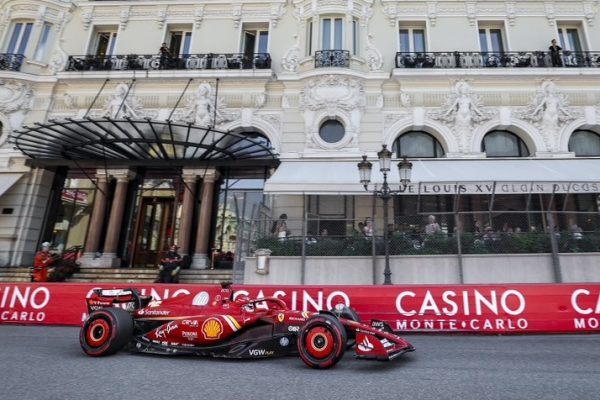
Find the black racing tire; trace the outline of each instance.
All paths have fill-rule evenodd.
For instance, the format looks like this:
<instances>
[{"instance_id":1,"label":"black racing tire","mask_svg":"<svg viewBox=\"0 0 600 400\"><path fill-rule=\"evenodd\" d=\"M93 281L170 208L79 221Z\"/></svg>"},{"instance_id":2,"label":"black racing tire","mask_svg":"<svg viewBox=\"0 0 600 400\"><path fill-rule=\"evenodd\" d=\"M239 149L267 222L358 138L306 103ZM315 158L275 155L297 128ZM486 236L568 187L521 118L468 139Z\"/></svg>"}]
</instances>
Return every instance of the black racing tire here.
<instances>
[{"instance_id":1,"label":"black racing tire","mask_svg":"<svg viewBox=\"0 0 600 400\"><path fill-rule=\"evenodd\" d=\"M90 356L97 357L111 355L122 349L131 339L133 335L134 326L132 316L123 309L111 307L93 311L81 329L80 334L80 344L84 352Z\"/></svg>"},{"instance_id":2,"label":"black racing tire","mask_svg":"<svg viewBox=\"0 0 600 400\"><path fill-rule=\"evenodd\" d=\"M329 311L338 317L354 321L359 323L361 322L360 318L354 309L350 307L344 305L343 308L339 309L335 308ZM356 330L349 328L351 329L346 329L347 341L347 346L346 344L347 349L353 348L356 342L355 340L356 334Z\"/></svg>"},{"instance_id":3,"label":"black racing tire","mask_svg":"<svg viewBox=\"0 0 600 400\"><path fill-rule=\"evenodd\" d=\"M301 328L298 337L297 345L299 354L304 363L312 368L319 369L324 369L332 367L343 357L346 347L347 338L345 328L337 318L331 315L325 314L319 314L308 319Z\"/></svg>"}]
</instances>

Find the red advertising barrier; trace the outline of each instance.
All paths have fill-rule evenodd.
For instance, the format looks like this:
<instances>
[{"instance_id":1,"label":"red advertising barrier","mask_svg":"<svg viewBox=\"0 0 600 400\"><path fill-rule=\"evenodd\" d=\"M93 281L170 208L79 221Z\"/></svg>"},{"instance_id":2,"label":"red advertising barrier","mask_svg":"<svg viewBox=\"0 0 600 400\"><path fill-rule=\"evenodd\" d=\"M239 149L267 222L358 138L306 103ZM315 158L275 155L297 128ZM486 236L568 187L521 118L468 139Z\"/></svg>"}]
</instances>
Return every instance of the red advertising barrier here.
<instances>
[{"instance_id":1,"label":"red advertising barrier","mask_svg":"<svg viewBox=\"0 0 600 400\"><path fill-rule=\"evenodd\" d=\"M408 286L255 286L243 285L235 286L236 294L246 294L252 297L274 296L283 299L291 309L313 311L332 308L341 302L356 309L362 320L379 319L387 322L394 330L421 332L468 332L484 334L511 333L555 333L600 332L600 284L511 284L507 285L464 285L448 286L430 285ZM93 288L135 288L158 299L188 295L192 304L199 300L204 304L220 292L220 287L216 285L188 285L66 284L15 283L11 284L0 284L0 323L67 325L80 325L87 316L84 298L90 294Z\"/></svg>"}]
</instances>

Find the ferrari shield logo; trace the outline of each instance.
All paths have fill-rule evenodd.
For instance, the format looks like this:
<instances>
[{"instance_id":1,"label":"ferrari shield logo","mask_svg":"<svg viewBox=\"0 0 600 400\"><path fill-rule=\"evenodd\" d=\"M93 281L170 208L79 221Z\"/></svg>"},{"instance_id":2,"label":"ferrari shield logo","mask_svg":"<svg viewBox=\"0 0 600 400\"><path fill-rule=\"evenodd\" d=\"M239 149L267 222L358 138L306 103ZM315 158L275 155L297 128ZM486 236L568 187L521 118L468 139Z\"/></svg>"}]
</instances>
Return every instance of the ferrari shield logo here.
<instances>
[{"instance_id":1,"label":"ferrari shield logo","mask_svg":"<svg viewBox=\"0 0 600 400\"><path fill-rule=\"evenodd\" d=\"M283 313L279 313L277 319L278 317L278 321L280 322L283 322L284 320L284 315Z\"/></svg>"}]
</instances>

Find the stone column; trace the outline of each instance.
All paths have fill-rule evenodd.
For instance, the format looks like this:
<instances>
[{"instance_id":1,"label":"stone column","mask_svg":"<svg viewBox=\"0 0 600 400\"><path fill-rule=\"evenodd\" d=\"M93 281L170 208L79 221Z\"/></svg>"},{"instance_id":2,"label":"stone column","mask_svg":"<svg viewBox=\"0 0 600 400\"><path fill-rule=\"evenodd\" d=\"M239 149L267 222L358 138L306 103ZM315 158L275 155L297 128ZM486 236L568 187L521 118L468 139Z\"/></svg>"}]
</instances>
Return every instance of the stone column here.
<instances>
[{"instance_id":1,"label":"stone column","mask_svg":"<svg viewBox=\"0 0 600 400\"><path fill-rule=\"evenodd\" d=\"M95 195L94 203L89 225L85 246L84 253L80 259L81 267L94 267L94 260L99 247L101 236L103 230L106 208L106 196L108 188L108 178L104 172L105 171L97 171L96 174L97 181L96 182L97 188Z\"/></svg>"},{"instance_id":2,"label":"stone column","mask_svg":"<svg viewBox=\"0 0 600 400\"><path fill-rule=\"evenodd\" d=\"M184 184L184 193L182 205L182 210L178 241L179 250L181 255L187 255L193 253L194 248L190 248L190 238L192 226L192 221L194 210L194 201L196 190L196 183L198 176L198 170L190 170L184 169L182 176Z\"/></svg>"},{"instance_id":3,"label":"stone column","mask_svg":"<svg viewBox=\"0 0 600 400\"><path fill-rule=\"evenodd\" d=\"M107 230L102 258L102 264L106 267L115 267L120 264L120 260L116 255L120 237L119 236L123 220L123 216L125 205L128 184L134 175L131 170L108 170L109 174L113 176L117 180L116 189L113 198Z\"/></svg>"},{"instance_id":4,"label":"stone column","mask_svg":"<svg viewBox=\"0 0 600 400\"><path fill-rule=\"evenodd\" d=\"M203 175L202 189L200 209L197 228L195 248L192 261L191 268L206 269L209 265L208 243L209 239L211 217L212 213L213 199L215 182L218 177L218 172L214 169L208 169Z\"/></svg>"}]
</instances>

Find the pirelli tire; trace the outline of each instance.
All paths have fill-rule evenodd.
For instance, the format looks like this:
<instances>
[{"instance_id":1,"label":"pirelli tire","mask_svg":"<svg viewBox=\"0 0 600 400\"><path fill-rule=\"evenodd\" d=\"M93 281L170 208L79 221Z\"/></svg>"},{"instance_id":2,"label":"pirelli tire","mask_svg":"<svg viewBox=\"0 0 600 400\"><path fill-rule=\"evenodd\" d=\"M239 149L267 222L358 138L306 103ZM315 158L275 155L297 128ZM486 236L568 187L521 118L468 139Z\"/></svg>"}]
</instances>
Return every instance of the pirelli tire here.
<instances>
[{"instance_id":1,"label":"pirelli tire","mask_svg":"<svg viewBox=\"0 0 600 400\"><path fill-rule=\"evenodd\" d=\"M347 338L345 328L337 318L332 315L326 314L319 314L308 319L301 328L298 337L297 345L299 354L303 362L309 366L316 369L324 369L332 367L343 357L346 347Z\"/></svg>"},{"instance_id":2,"label":"pirelli tire","mask_svg":"<svg viewBox=\"0 0 600 400\"><path fill-rule=\"evenodd\" d=\"M90 356L97 357L111 355L122 349L132 338L134 327L133 320L130 314L122 309L116 308L105 308L92 312L80 331L80 344L84 352Z\"/></svg>"},{"instance_id":3,"label":"pirelli tire","mask_svg":"<svg viewBox=\"0 0 600 400\"><path fill-rule=\"evenodd\" d=\"M339 308L337 307L329 311L339 318L343 318L349 320L360 323L361 322L360 318L354 309L350 307L344 305L343 307ZM353 348L356 343L355 339L356 333L354 329L350 328L346 329L347 341L347 346L346 344L347 349Z\"/></svg>"}]
</instances>

